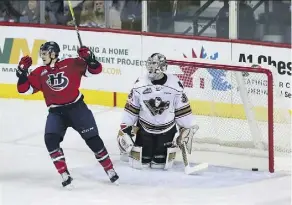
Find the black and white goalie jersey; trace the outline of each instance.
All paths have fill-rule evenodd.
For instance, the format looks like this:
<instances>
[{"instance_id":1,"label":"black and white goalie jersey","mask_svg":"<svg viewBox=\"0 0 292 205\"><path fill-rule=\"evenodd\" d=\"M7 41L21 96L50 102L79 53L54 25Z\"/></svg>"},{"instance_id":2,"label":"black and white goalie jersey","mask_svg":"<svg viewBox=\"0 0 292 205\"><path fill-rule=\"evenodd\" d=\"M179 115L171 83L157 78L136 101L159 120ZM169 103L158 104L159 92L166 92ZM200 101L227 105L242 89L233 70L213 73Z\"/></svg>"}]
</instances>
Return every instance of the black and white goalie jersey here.
<instances>
[{"instance_id":1,"label":"black and white goalie jersey","mask_svg":"<svg viewBox=\"0 0 292 205\"><path fill-rule=\"evenodd\" d=\"M165 74L167 78L166 82L162 85L157 85L153 84L147 76L138 78L138 79L135 83L133 88L130 93L125 107L122 119L122 123L129 125L134 125L138 120L140 124L147 132L156 134L163 133L169 130L177 124L182 127L189 128L193 125L192 111L187 97L184 91L183 85L175 75Z\"/></svg>"}]
</instances>

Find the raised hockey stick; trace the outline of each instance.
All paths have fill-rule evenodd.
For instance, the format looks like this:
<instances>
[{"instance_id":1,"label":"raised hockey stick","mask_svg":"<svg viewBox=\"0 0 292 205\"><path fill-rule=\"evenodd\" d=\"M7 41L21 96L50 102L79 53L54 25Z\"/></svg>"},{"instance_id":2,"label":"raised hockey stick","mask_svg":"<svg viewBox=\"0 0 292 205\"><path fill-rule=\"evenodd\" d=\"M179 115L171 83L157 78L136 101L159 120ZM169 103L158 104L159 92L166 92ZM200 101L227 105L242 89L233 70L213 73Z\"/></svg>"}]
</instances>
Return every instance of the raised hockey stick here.
<instances>
[{"instance_id":1,"label":"raised hockey stick","mask_svg":"<svg viewBox=\"0 0 292 205\"><path fill-rule=\"evenodd\" d=\"M75 28L77 35L80 46L81 47L83 46L81 38L77 25L75 17L73 8L70 0L68 0L69 9L72 17Z\"/></svg>"}]
</instances>

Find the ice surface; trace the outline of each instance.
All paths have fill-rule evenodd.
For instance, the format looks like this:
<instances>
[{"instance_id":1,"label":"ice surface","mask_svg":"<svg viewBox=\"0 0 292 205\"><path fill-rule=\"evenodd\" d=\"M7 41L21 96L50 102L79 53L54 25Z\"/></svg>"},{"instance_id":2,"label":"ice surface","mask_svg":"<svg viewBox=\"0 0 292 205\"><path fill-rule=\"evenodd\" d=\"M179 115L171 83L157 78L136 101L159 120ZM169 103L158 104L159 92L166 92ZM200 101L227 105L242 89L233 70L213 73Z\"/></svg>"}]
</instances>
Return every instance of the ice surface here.
<instances>
[{"instance_id":1,"label":"ice surface","mask_svg":"<svg viewBox=\"0 0 292 205\"><path fill-rule=\"evenodd\" d=\"M61 188L61 180L54 167L49 157L44 144L43 134L47 111L43 101L29 101L0 99L0 106L0 205L91 205L96 204L100 205L147 204L152 205L157 204L162 205L166 204L187 205L291 205L291 176L280 174L272 174L265 172L254 172L243 170L212 166L208 170L193 176L184 175L182 163L176 162L173 169L169 171L151 170L134 170L128 167L126 163L119 161L119 154L115 139L119 125L121 113L121 109L96 106L90 106L96 118L100 133L110 153L117 171L120 176L120 186L111 184L101 167L97 163L94 157L84 142L75 131L69 129L62 145L69 167L74 178L74 189L70 191Z\"/></svg>"}]
</instances>

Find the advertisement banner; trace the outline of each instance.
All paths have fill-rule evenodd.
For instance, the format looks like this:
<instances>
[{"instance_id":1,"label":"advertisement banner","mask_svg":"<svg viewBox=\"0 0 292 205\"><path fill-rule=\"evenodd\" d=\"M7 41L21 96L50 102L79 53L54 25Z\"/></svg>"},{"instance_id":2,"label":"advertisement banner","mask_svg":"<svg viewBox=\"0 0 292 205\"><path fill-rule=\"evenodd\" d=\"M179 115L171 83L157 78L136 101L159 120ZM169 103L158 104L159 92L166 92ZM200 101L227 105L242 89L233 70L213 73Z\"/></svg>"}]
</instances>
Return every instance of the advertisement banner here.
<instances>
[{"instance_id":1,"label":"advertisement banner","mask_svg":"<svg viewBox=\"0 0 292 205\"><path fill-rule=\"evenodd\" d=\"M262 67L271 70L273 74L274 86L275 106L284 108L284 107L292 109L291 98L291 76L292 72L291 63L292 60L291 49L286 48L282 48L259 46L240 44L233 44L232 49L232 61L236 62L260 65ZM265 100L268 93L267 90L267 78L262 74L254 74L246 78L245 81L246 86L250 95L253 96L254 101L261 102L264 98Z\"/></svg>"},{"instance_id":2,"label":"advertisement banner","mask_svg":"<svg viewBox=\"0 0 292 205\"><path fill-rule=\"evenodd\" d=\"M214 63L220 61L229 64L235 63L250 64L258 64L264 67L271 69L274 75L275 99L275 107L279 108L292 109L291 100L291 49L266 46L242 44L229 42L219 42L208 40L202 40L148 36L107 32L81 31L81 36L83 40L83 44L90 47L104 67L102 74L83 81L81 87L84 89L123 93L128 93L139 76L146 72L145 66L145 62L150 55L158 52L164 54L168 59L175 60L181 60L196 61L196 59L214 61ZM69 30L42 28L34 28L1 26L0 51L0 83L5 84L15 84L17 80L15 72L18 62L23 55L30 55L33 60L32 70L38 65L42 64L39 54L39 48L41 44L47 41L55 41L59 44L61 49L60 58L77 57L78 42L76 34L74 30ZM172 66L170 65L167 72L175 74L182 81L190 99L202 104L206 107L206 102L211 103L224 104L237 104L242 105L241 97L239 93L238 86L234 73L224 70L208 68L199 68L181 65L182 66ZM247 77L244 77L245 86L252 104L256 106L267 106L267 80L265 75L261 74L251 74ZM225 105L223 111L231 108Z\"/></svg>"},{"instance_id":3,"label":"advertisement banner","mask_svg":"<svg viewBox=\"0 0 292 205\"><path fill-rule=\"evenodd\" d=\"M100 90L122 92L128 92L139 75L141 75L141 66L145 62L141 60L141 51L140 36L119 34L119 38L117 38L117 34L113 33L82 32L83 44L90 47L100 62L102 62L104 68L102 74L86 80L82 82L82 88ZM64 30L33 28L26 28L24 33L22 27L9 27L3 26L1 30L0 47L1 51L0 56L0 67L1 71L0 80L1 83L16 83L15 70L21 57L25 55L30 55L33 60L32 70L37 65L42 65L41 59L39 57L39 49L41 44L47 41L56 41L59 45L61 50L60 54L60 58L75 57L77 56L78 42L77 37L73 30Z\"/></svg>"}]
</instances>

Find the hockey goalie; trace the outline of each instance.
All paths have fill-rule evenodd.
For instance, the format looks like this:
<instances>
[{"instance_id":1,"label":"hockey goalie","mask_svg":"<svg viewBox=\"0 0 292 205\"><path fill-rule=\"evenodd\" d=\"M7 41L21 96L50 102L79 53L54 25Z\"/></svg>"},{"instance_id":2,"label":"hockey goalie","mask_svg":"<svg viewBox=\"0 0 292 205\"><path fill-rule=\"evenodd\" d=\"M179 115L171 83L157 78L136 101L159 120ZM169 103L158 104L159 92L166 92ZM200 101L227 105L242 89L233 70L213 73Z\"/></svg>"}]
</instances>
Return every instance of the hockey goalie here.
<instances>
[{"instance_id":1,"label":"hockey goalie","mask_svg":"<svg viewBox=\"0 0 292 205\"><path fill-rule=\"evenodd\" d=\"M177 151L180 144L185 143L187 150L191 151L192 139L194 134L192 112L188 99L184 91L184 87L178 78L174 75L164 73L167 69L167 64L166 57L159 53L154 53L148 59L146 63L147 75L141 77L137 79L129 95L125 106L117 139L121 154L121 158L123 161L127 160L132 168L141 169L146 167L162 169L167 169L171 168Z\"/></svg>"}]
</instances>

